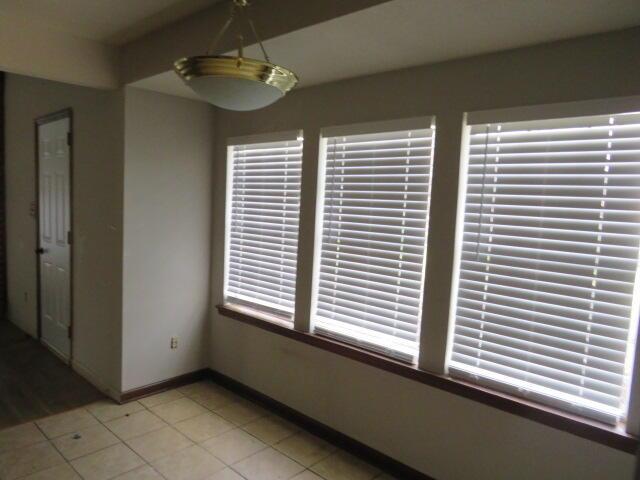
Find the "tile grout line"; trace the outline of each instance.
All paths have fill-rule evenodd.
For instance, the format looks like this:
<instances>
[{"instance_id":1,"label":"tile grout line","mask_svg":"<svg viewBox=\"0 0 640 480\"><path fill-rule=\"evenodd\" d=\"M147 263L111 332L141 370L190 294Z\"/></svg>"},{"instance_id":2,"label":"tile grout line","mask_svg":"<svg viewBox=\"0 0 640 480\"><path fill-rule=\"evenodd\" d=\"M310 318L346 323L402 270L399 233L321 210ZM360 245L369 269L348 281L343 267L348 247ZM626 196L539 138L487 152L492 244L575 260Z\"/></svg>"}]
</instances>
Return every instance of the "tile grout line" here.
<instances>
[{"instance_id":1,"label":"tile grout line","mask_svg":"<svg viewBox=\"0 0 640 480\"><path fill-rule=\"evenodd\" d=\"M132 440L168 427L174 432L186 438L192 444L155 459L154 462L174 455L194 446L200 447L210 455L220 461L224 467L221 471L228 468L245 480L249 480L235 468L238 464L269 449L274 451L301 467L301 471L289 478L308 472L323 479L330 479L312 470L314 466L343 450L319 437L311 432L292 423L272 410L251 400L239 397L224 387L214 382L197 382L191 385L201 384L215 386L214 390L219 392L230 401L217 406L215 410L200 402L196 398L200 395L196 391L186 394L178 388L158 393L158 395L173 391L180 393L181 397L163 401L148 407L138 400L123 405L137 404L141 407L139 410L103 420L88 408L99 402L94 402L90 404L43 418L48 418L75 410L83 410L96 420L97 424L113 435L119 442L80 456L69 461L53 441L75 433L71 432L51 438L47 436L42 428L36 423L42 419L31 421L46 440L62 458L63 462L81 477L80 472L73 466L72 462L103 451L117 445L122 445L141 460L142 464L116 475L121 476L143 467L148 467L162 478L168 479L153 466L152 462L148 461L136 452L128 443ZM240 459L233 463L229 464L203 446L205 442L233 431L237 431L245 434L264 444L263 448ZM305 433L336 449L326 453L310 465L305 465L283 451L279 450L276 446L296 436ZM200 442L194 440L176 428L177 424L205 414L212 415L228 423L232 428L219 434L210 437ZM147 412L162 421L164 425L155 429L130 438L126 440L120 437L106 424L141 412ZM282 421L296 429L283 437L272 443L263 440L246 429L250 425L271 418ZM205 410L172 423L170 423L151 409L183 399L187 399ZM218 412L230 405L246 403L250 408L256 407L265 414L244 423L239 424ZM370 480L383 478L385 473L376 468L380 472ZM41 471L59 466L55 465ZM109 398L102 401L109 402ZM155 396L151 394L148 398Z\"/></svg>"},{"instance_id":2,"label":"tile grout line","mask_svg":"<svg viewBox=\"0 0 640 480\"><path fill-rule=\"evenodd\" d=\"M71 460L66 458L63 453L53 441L72 434L77 434L81 429L54 437L49 438L36 423L36 426L40 429L54 449L59 452L65 464L66 464L83 479L81 472L76 469L72 462L76 461L89 456L106 450L117 445L122 445L142 460L144 464L150 466L145 459L141 457L126 444L124 440L119 437L108 427L104 421L100 420L97 415L90 411L87 407L92 404L73 410L84 410L98 422L98 424L114 435L114 436L118 441L118 443L104 447L89 453L87 453ZM119 476L132 471L143 466L141 465L129 470L116 474ZM128 414L110 419L109 421L126 417ZM62 412L61 414L68 413L66 412Z\"/></svg>"},{"instance_id":3,"label":"tile grout line","mask_svg":"<svg viewBox=\"0 0 640 480\"><path fill-rule=\"evenodd\" d=\"M223 460L210 451L212 455L244 479L247 480L241 473L234 468L237 464L270 448L286 457L303 468L301 472L293 475L296 476L306 471L308 471L317 476L326 480L330 480L314 471L310 468L337 453L340 449L329 453L307 467L274 446L298 434L303 431L315 437L312 433L305 430L299 430L273 444L269 444L245 429L247 425L269 417L275 417L288 422L285 418L270 410L249 400L243 399L239 401L235 401L219 406L221 408L234 403L239 403L244 400L252 405L256 405L260 408L269 413L265 416L256 418L245 424L239 425L221 415L217 412L200 403L195 400L188 394L183 394L188 398L204 408L209 412L233 424L235 428L229 431L239 430L253 437L265 445L265 448L258 451L243 458L232 464L228 464ZM223 387L213 383L213 384L227 392L232 393ZM375 480L384 474L372 478L371 480ZM204 442L216 437L214 436L208 439ZM195 444L201 446L203 442Z\"/></svg>"},{"instance_id":4,"label":"tile grout line","mask_svg":"<svg viewBox=\"0 0 640 480\"><path fill-rule=\"evenodd\" d=\"M103 421L95 414L87 408L86 409L98 422L102 426L113 435L118 441L118 443L95 451L74 459L74 461L100 452L117 445L122 445L139 458L144 463L129 470L124 471L111 478L112 479L134 471L135 470L147 466L150 468L164 479L167 480L166 477L156 470L147 460L142 457L129 446L126 441L117 435L106 423L116 420L122 419L143 411L147 411L157 417L154 413L150 411L147 407L138 401L134 401L129 403L133 404L135 403L139 404L142 408L136 412L124 414L124 415L112 418ZM71 461L69 461L70 466L76 471L81 478L84 478L71 463Z\"/></svg>"},{"instance_id":5,"label":"tile grout line","mask_svg":"<svg viewBox=\"0 0 640 480\"><path fill-rule=\"evenodd\" d=\"M199 446L209 453L217 459L221 461L225 468L229 468L239 475L241 477L246 480L248 480L241 473L234 468L234 466L243 461L253 456L263 452L268 449L271 449L281 454L302 467L303 469L300 473L311 469L301 464L296 460L275 448L274 449L274 445L294 436L301 432L299 430L283 438L277 442L273 444L269 444L265 442L261 439L245 429L246 426L263 419L268 417L274 416L285 421L287 420L274 413L258 405L253 402L247 402L252 405L256 405L261 408L266 412L270 412L267 415L259 417L241 425L235 423L229 419L224 417L214 410L209 408L205 405L203 405L195 400L188 394L182 394L187 398L206 409L208 413L215 415L223 419L232 424L235 428L228 431L239 430L251 436L259 441L265 445L265 448L258 451L243 458L232 464L228 464L223 460L217 456L213 453L208 451L206 448L202 447L202 443L221 435L225 432L219 435L215 435L204 441L199 443L195 442L193 443ZM225 406L230 405L234 403L240 403L239 401L235 401L231 400L228 404L221 405L221 409ZM191 418L195 418L197 415L182 420L182 421L187 420ZM166 404L171 402L165 402Z\"/></svg>"},{"instance_id":6,"label":"tile grout line","mask_svg":"<svg viewBox=\"0 0 640 480\"><path fill-rule=\"evenodd\" d=\"M184 434L175 428L174 424L168 423L168 422L163 426L155 430L153 430L131 438L127 440L123 439L110 429L107 422L124 418L139 412L146 411L152 414L163 421L165 420L160 417L154 412L147 407L142 404L141 403L142 409L137 412L130 414L126 414L122 416L109 419L104 421L100 419L97 415L92 412L87 408L81 408L84 410L96 420L100 426L101 426L111 433L118 439L118 443L114 444L80 456L76 458L72 459L67 459L63 453L54 442L55 440L78 432L71 432L54 437L48 437L45 433L40 426L33 422L37 429L42 433L44 437L46 442L54 448L60 455L62 459L63 463L68 465L80 476L80 472L73 466L72 462L100 452L112 447L116 445L122 445L126 448L133 453L144 462L144 465L141 465L120 473L117 475L122 475L142 467L143 466L148 466L158 473L158 474L164 478L167 478L159 472L153 467L152 463L147 461L131 448L127 441L132 439L137 438L148 433L159 430L163 428L170 427L174 431L179 434L184 436ZM262 442L262 440L256 437L249 432L244 429L243 427L252 423L268 417L260 417L248 423L241 426L232 422L235 428L229 431L236 430L240 430L255 438L265 444L265 448L255 453L259 453L269 448L275 450L272 445ZM189 440L193 444L184 448L158 458L157 460L164 458L183 451L193 446L198 446L202 447L201 443L193 442L190 438ZM235 471L232 467L233 466L228 464L218 457L204 449L206 451L210 454L216 458L221 461L225 468L231 468ZM204 405L200 405L208 411L203 413L214 414L221 417L219 418L224 418L213 411L206 408ZM182 421L187 420L196 417L197 415L192 416L181 420ZM235 463L238 463L253 455L248 455L248 456ZM282 441L296 434L295 433L288 436L281 440ZM163 404L170 403L170 401L153 406L158 406ZM193 401L194 401L191 397L186 396L183 398L188 398ZM239 472L235 472L244 478ZM33 472L38 474L40 472ZM303 464L302 467L306 468ZM48 469L44 469L43 471Z\"/></svg>"},{"instance_id":7,"label":"tile grout line","mask_svg":"<svg viewBox=\"0 0 640 480\"><path fill-rule=\"evenodd\" d=\"M349 453L334 445L333 446L337 449L334 451L329 453L323 457L307 467L307 466L301 464L296 460L285 453L279 450L274 446L297 434L303 431L312 436L318 438L320 438L305 429L301 429L291 435L290 435L271 445L267 444L267 448L271 448L276 451L282 454L296 463L300 465L304 468L303 472L308 471L315 475L322 478L326 480L330 480L316 472L312 470L312 467L320 463L325 460L331 456L336 454L341 451L349 454ZM270 412L270 416L274 416L283 420L290 423L292 423L287 420L271 410L267 410L267 408L262 405L257 404L250 400L242 399L252 404L257 405L261 408L265 410ZM263 441L243 428L247 425L254 422L267 417L261 417L246 424L242 426L237 426L242 430L257 439ZM382 471L378 468L374 466L381 473L373 477L369 480L376 480L379 478L383 477L386 473ZM225 391L232 393L224 387L214 382L211 382L217 387L221 388ZM255 455L265 450L266 448L258 452L249 456ZM239 463L249 457L245 457L245 459L240 460L233 465ZM354 457L362 460L360 457L356 456ZM216 412L212 410L213 413L218 413ZM325 440L319 439L323 441ZM239 475L241 474L237 472Z\"/></svg>"},{"instance_id":8,"label":"tile grout line","mask_svg":"<svg viewBox=\"0 0 640 480\"><path fill-rule=\"evenodd\" d=\"M320 459L307 467L296 460L285 452L281 451L274 446L304 431L308 434L318 438L310 432L301 429L284 438L273 444L267 444L261 439L245 429L246 426L269 416L274 416L287 422L292 423L283 417L261 405L259 405L252 401L241 398L241 399L259 407L266 411L270 412L270 414L264 417L260 417L245 424L241 425L236 424L227 419L226 420L232 423L235 427L252 436L266 445L265 448L238 461L233 464L234 465L250 457L262 452L268 448L270 448L280 453L304 468L303 472L308 471L312 472L320 477L325 478L311 470L311 468L332 455L336 453L336 451L328 453ZM201 405L205 408L224 419L225 418L214 410L209 409L205 405ZM233 393L223 387L213 382L212 383L226 392ZM229 467L236 471L232 466ZM185 395L189 398L192 398L188 395ZM230 402L234 404L239 402ZM241 476L240 472L236 472ZM374 477L374 480L378 477Z\"/></svg>"},{"instance_id":9,"label":"tile grout line","mask_svg":"<svg viewBox=\"0 0 640 480\"><path fill-rule=\"evenodd\" d=\"M64 434L57 437L49 438L41 427L37 423L37 421L33 421L34 425L38 428L46 439L49 444L58 452L62 459L64 463L70 467L76 474L82 478L80 474L71 463L64 455L54 442L55 438L61 438L68 434ZM79 407L84 409L91 415L89 411L83 407ZM35 473L39 473L49 469L45 469ZM63 412L59 414L67 413L68 412ZM43 418L49 418L48 416ZM96 419L98 422L100 420ZM50 468L56 468L55 467Z\"/></svg>"}]
</instances>

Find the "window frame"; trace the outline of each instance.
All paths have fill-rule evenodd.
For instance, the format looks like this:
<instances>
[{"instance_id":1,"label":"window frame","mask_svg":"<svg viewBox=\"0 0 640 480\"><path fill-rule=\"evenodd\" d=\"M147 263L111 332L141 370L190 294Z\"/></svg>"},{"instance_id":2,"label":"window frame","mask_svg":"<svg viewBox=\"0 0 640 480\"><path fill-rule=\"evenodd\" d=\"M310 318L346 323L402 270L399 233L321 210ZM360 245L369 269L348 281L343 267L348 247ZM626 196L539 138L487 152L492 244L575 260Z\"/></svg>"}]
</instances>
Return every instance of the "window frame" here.
<instances>
[{"instance_id":1,"label":"window frame","mask_svg":"<svg viewBox=\"0 0 640 480\"><path fill-rule=\"evenodd\" d=\"M421 325L423 336L420 340L420 352L417 365L409 365L361 348L316 335L312 331L310 323L310 301L315 282L315 253L319 247L317 222L323 199L321 150L314 132L326 134L337 127L312 128L311 137L305 140L303 152L303 193L307 184L307 200L301 201L300 216L314 219L307 225L316 225L315 231L305 235L307 241L312 238L315 243L304 250L313 250L314 256L301 263L300 257L303 253L298 249L298 273L294 325L283 324L245 307L231 304L219 304L216 308L220 316L312 347L435 388L574 435L633 455L640 444L637 436L640 431L640 345L636 349L629 413L626 428L610 426L531 401L450 377L444 368L453 324L444 314L430 320L428 308L424 308ZM585 114L607 114L615 104L640 110L640 96L522 107L462 112L444 116L438 129L444 129L445 136L461 138L469 121L485 121L498 115L505 121L525 120L533 115L540 119L559 111L565 116L579 116ZM457 186L456 199L464 195L466 172L464 142L459 144L461 148L454 153L452 146L453 138L447 138L447 158L439 159L437 147L434 151L432 176L437 176L438 162L456 161L453 155L458 155L460 173L455 181ZM465 205L458 202L455 220L455 249L459 244L458 237L461 233L457 224ZM456 292L457 282L455 275L458 252L454 250L451 267L452 293ZM228 143L241 139L272 139L272 133L230 138ZM425 332L433 335L437 343L429 347L424 337ZM354 125L371 125L389 123L379 122L359 123ZM454 295L449 295L449 302L455 306ZM227 251L226 243L229 237L225 231L225 256ZM454 308L448 307L449 313L455 315ZM438 331L446 325L449 331ZM303 293L310 299L300 299ZM312 272L300 274L308 269ZM426 273L425 283L429 280Z\"/></svg>"},{"instance_id":2,"label":"window frame","mask_svg":"<svg viewBox=\"0 0 640 480\"><path fill-rule=\"evenodd\" d=\"M558 119L587 116L612 115L640 110L640 96L613 98L570 102L468 112L463 114L461 143L457 216L455 220L456 227L454 261L453 266L446 350L444 373L450 377L449 366L453 345L459 277L462 254L462 242L464 230L464 218L467 184L469 136L472 125ZM635 352L630 352L633 363L627 402L626 422L611 427L615 429L623 428L626 433L636 436L640 435L640 343L639 330L635 332L636 338ZM549 408L563 415L572 415L586 422L592 421L587 417L577 415L558 408L548 407L543 403L514 396L524 402L532 402L543 408ZM492 388L481 383L474 384L481 388L485 388L498 394L504 394L501 390Z\"/></svg>"},{"instance_id":3,"label":"window frame","mask_svg":"<svg viewBox=\"0 0 640 480\"><path fill-rule=\"evenodd\" d=\"M436 115L426 115L424 116L412 117L370 122L366 122L326 127L321 128L319 138L318 164L315 226L314 237L314 246L311 299L310 306L310 333L339 342L411 365L418 364L420 357L421 328L424 310L426 277L426 267L428 251L429 214L431 206L431 185L433 174L436 138ZM426 228L424 246L424 256L422 270L422 279L418 325L417 341L418 351L412 361L403 359L390 352L386 353L373 347L359 344L355 339L351 342L316 332L315 321L320 283L320 276L324 215L327 151L328 140L333 137L359 135L369 135L424 129L434 130L431 142L431 158L430 163L428 196L426 216Z\"/></svg>"},{"instance_id":4,"label":"window frame","mask_svg":"<svg viewBox=\"0 0 640 480\"><path fill-rule=\"evenodd\" d=\"M243 136L229 137L226 143L226 147L225 212L224 258L222 292L223 304L249 313L258 317L265 321L272 322L292 329L295 319L295 290L294 294L294 305L290 320L285 319L273 309L266 307L262 310L243 303L228 302L226 296L229 276L231 229L233 182L233 163L234 157L233 153L234 147L265 143L296 141L304 142L304 134L303 129L269 133L255 134ZM299 216L302 209L300 205ZM300 155L304 155L303 150Z\"/></svg>"}]
</instances>

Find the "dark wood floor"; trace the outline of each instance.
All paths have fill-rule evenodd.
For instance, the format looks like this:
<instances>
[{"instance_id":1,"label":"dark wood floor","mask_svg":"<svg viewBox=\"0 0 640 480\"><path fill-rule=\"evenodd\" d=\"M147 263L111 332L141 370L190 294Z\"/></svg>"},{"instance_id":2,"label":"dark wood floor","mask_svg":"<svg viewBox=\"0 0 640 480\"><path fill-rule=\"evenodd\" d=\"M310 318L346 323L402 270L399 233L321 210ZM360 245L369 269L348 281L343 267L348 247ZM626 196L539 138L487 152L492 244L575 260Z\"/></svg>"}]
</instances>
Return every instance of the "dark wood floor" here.
<instances>
[{"instance_id":1,"label":"dark wood floor","mask_svg":"<svg viewBox=\"0 0 640 480\"><path fill-rule=\"evenodd\" d=\"M82 406L102 398L102 394L35 340L21 332L17 327L7 321L0 320L0 429L15 425Z\"/></svg>"}]
</instances>

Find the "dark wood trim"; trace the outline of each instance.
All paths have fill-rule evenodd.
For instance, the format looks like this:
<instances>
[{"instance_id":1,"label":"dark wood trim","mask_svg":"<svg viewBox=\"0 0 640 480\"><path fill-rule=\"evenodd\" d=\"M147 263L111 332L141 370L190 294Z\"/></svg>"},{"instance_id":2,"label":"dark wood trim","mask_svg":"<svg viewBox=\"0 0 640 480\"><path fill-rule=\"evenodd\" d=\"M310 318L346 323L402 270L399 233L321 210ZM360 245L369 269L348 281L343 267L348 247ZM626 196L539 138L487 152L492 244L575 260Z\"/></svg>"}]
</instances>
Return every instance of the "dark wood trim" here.
<instances>
[{"instance_id":1,"label":"dark wood trim","mask_svg":"<svg viewBox=\"0 0 640 480\"><path fill-rule=\"evenodd\" d=\"M74 130L73 111L71 107L36 118L34 122L35 162L36 166L35 170L36 218L36 248L40 247L40 188L39 139L39 127L46 124L65 118L69 118L69 132L71 140L69 146L69 210L71 234L69 274L70 282L69 289L70 333L71 331L68 364L71 365L73 360L73 348L74 338L73 334L74 320L74 261L75 239L74 206ZM40 256L34 252L36 259L36 274L37 336L40 341L42 336L41 301L41 287Z\"/></svg>"},{"instance_id":2,"label":"dark wood trim","mask_svg":"<svg viewBox=\"0 0 640 480\"><path fill-rule=\"evenodd\" d=\"M217 309L221 315L330 352L418 382L498 409L575 435L627 453L635 454L639 445L638 438L614 427L563 412L559 410L486 388L444 375L438 375L392 359L333 340L309 333L302 332L271 322L263 320L220 304Z\"/></svg>"},{"instance_id":3,"label":"dark wood trim","mask_svg":"<svg viewBox=\"0 0 640 480\"><path fill-rule=\"evenodd\" d=\"M120 396L120 402L125 403L152 395L158 393L200 381L210 377L209 369L202 369L197 371L192 372L141 387L123 392Z\"/></svg>"},{"instance_id":4,"label":"dark wood trim","mask_svg":"<svg viewBox=\"0 0 640 480\"><path fill-rule=\"evenodd\" d=\"M238 394L263 406L311 433L359 457L364 459L388 473L400 479L407 480L434 480L433 478L406 465L314 419L282 403L217 371L209 370L210 378L220 385Z\"/></svg>"}]
</instances>

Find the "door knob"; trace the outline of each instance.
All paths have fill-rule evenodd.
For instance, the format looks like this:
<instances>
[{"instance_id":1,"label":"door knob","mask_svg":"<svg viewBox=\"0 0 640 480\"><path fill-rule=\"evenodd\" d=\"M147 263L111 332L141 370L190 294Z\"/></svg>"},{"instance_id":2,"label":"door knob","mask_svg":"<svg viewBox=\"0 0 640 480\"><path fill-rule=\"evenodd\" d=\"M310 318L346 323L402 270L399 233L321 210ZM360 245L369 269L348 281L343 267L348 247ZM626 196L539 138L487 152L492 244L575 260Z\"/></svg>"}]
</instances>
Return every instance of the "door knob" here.
<instances>
[{"instance_id":1,"label":"door knob","mask_svg":"<svg viewBox=\"0 0 640 480\"><path fill-rule=\"evenodd\" d=\"M40 255L45 253L45 249L41 247L35 250L36 253Z\"/></svg>"}]
</instances>

